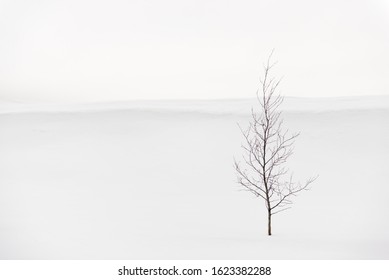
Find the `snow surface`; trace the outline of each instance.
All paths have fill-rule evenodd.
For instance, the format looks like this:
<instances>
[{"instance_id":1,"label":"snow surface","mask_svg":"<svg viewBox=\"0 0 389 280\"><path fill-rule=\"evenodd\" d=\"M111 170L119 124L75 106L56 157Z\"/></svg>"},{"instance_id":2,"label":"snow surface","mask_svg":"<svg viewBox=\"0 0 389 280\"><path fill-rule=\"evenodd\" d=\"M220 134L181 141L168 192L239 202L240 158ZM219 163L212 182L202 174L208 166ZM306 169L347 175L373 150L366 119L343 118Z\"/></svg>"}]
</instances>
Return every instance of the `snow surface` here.
<instances>
[{"instance_id":1,"label":"snow surface","mask_svg":"<svg viewBox=\"0 0 389 280\"><path fill-rule=\"evenodd\" d=\"M289 167L302 181L312 175L320 174L310 190L297 196L292 209L278 214L273 219L273 237L266 236L266 215L263 202L237 186L232 158L240 156L242 138L237 123L245 127L250 118L250 108L256 100L190 101L157 101L102 104L64 105L0 103L0 259L389 259L389 195L387 158L389 154L389 96L324 99L286 98L284 105L285 126L292 131L301 131Z\"/></svg>"}]
</instances>

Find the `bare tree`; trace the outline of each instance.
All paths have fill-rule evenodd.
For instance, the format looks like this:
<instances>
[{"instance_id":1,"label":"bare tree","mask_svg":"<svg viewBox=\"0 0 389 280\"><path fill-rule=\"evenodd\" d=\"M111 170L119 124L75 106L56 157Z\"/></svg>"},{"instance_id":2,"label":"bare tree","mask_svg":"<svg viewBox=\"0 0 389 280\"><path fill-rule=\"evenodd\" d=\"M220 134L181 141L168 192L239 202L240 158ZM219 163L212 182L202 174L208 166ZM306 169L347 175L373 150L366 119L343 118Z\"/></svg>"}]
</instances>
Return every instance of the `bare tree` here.
<instances>
[{"instance_id":1,"label":"bare tree","mask_svg":"<svg viewBox=\"0 0 389 280\"><path fill-rule=\"evenodd\" d=\"M271 62L272 53L264 67L264 75L260 82L260 87L257 92L257 98L259 105L260 112L258 115L252 108L251 112L252 118L247 129L240 128L245 140L242 146L243 150L243 162L234 161L235 169L237 173L238 183L246 190L263 199L267 210L268 223L267 227L269 237L272 233L272 216L282 211L289 209L292 202L292 197L303 190L307 190L309 185L317 178L310 178L303 184L294 181L293 176L285 166L286 162L293 152L294 141L300 133L290 134L288 130L283 128L283 122L279 108L283 101L283 97L278 94L278 88L281 80L270 76L270 72L274 66Z\"/></svg>"}]
</instances>

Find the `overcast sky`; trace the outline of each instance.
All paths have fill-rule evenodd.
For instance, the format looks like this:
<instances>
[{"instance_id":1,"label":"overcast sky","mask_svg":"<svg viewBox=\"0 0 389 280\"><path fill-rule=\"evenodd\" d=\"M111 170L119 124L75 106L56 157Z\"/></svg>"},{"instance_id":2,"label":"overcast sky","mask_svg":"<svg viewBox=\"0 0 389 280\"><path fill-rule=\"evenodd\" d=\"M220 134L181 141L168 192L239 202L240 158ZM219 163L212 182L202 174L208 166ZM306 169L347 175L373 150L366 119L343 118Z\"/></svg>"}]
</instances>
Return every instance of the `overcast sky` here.
<instances>
[{"instance_id":1,"label":"overcast sky","mask_svg":"<svg viewBox=\"0 0 389 280\"><path fill-rule=\"evenodd\" d=\"M263 63L271 50L275 48L274 58L279 62L274 74L283 78L282 94L288 96L304 96L309 97L389 94L389 0L324 0L320 1L306 0L234 0L69 0L65 1L47 0L0 0L0 100L29 101L74 101L79 102L139 99L192 99L245 98L254 96Z\"/></svg>"}]
</instances>

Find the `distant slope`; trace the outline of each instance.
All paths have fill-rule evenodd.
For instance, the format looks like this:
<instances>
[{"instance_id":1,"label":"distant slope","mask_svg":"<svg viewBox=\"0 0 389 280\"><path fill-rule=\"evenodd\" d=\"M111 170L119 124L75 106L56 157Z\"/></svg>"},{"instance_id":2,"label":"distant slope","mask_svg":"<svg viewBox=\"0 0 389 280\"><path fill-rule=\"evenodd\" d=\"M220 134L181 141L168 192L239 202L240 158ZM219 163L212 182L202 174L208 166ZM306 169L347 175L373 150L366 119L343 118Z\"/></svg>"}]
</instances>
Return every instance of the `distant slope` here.
<instances>
[{"instance_id":1,"label":"distant slope","mask_svg":"<svg viewBox=\"0 0 389 280\"><path fill-rule=\"evenodd\" d=\"M71 104L39 103L21 103L0 101L0 114L35 112L68 112L130 110L154 111L165 112L186 112L216 114L248 114L253 106L257 106L257 99L227 99L225 100L169 100L165 101L161 100L145 101L130 101L103 103ZM282 110L287 111L304 111L317 112L326 111L380 109L389 109L389 96L384 95L380 96L347 97L331 98L312 98L286 97L282 106Z\"/></svg>"}]
</instances>

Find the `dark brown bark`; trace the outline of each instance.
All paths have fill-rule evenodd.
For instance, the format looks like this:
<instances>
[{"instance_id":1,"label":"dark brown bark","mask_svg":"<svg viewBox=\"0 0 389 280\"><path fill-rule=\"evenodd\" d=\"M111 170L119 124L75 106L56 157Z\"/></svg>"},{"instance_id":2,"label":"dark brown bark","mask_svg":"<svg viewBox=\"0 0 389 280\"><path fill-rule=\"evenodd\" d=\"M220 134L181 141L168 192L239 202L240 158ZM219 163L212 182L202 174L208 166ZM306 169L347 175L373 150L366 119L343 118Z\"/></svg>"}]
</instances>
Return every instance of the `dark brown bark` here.
<instances>
[{"instance_id":1,"label":"dark brown bark","mask_svg":"<svg viewBox=\"0 0 389 280\"><path fill-rule=\"evenodd\" d=\"M270 236L272 235L271 222L271 216L272 216L270 211L268 211L268 235Z\"/></svg>"}]
</instances>

